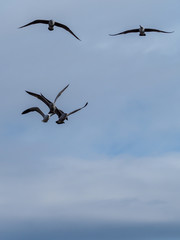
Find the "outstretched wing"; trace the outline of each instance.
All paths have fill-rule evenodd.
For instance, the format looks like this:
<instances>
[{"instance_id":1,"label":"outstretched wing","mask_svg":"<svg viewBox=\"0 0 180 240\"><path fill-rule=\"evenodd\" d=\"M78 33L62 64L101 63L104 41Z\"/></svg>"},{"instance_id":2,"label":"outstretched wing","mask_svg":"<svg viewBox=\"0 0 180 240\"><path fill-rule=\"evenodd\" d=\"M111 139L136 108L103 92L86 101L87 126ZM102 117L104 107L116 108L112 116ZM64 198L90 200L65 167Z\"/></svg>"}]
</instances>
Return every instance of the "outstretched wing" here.
<instances>
[{"instance_id":1,"label":"outstretched wing","mask_svg":"<svg viewBox=\"0 0 180 240\"><path fill-rule=\"evenodd\" d=\"M156 29L149 28L145 28L145 32L155 32L168 33L173 33L175 31L169 32L168 32Z\"/></svg>"},{"instance_id":2,"label":"outstretched wing","mask_svg":"<svg viewBox=\"0 0 180 240\"><path fill-rule=\"evenodd\" d=\"M128 30L115 34L108 34L111 36L117 36L118 35L130 33L139 32L139 29L130 29L132 30Z\"/></svg>"},{"instance_id":3,"label":"outstretched wing","mask_svg":"<svg viewBox=\"0 0 180 240\"><path fill-rule=\"evenodd\" d=\"M51 102L41 94L41 95L28 91L26 91L27 93L37 98L43 102L50 108L50 106Z\"/></svg>"},{"instance_id":4,"label":"outstretched wing","mask_svg":"<svg viewBox=\"0 0 180 240\"><path fill-rule=\"evenodd\" d=\"M38 107L31 107L33 108L29 108L22 112L22 114L27 114L27 113L35 111L42 115L43 119L45 115Z\"/></svg>"},{"instance_id":5,"label":"outstretched wing","mask_svg":"<svg viewBox=\"0 0 180 240\"><path fill-rule=\"evenodd\" d=\"M84 108L88 105L88 101L84 106L71 112L66 116L68 116L77 112L78 111L79 111Z\"/></svg>"},{"instance_id":6,"label":"outstretched wing","mask_svg":"<svg viewBox=\"0 0 180 240\"><path fill-rule=\"evenodd\" d=\"M38 20L33 21L27 24L20 27L18 28L23 28L27 26L40 23L47 24L50 22L47 20L42 20L38 19Z\"/></svg>"},{"instance_id":7,"label":"outstretched wing","mask_svg":"<svg viewBox=\"0 0 180 240\"><path fill-rule=\"evenodd\" d=\"M66 87L59 92L54 101L55 104L56 101L59 97L69 85L69 83Z\"/></svg>"},{"instance_id":8,"label":"outstretched wing","mask_svg":"<svg viewBox=\"0 0 180 240\"><path fill-rule=\"evenodd\" d=\"M49 102L47 103L51 104L53 103L49 100L41 93L40 96L42 99L42 101Z\"/></svg>"},{"instance_id":9,"label":"outstretched wing","mask_svg":"<svg viewBox=\"0 0 180 240\"><path fill-rule=\"evenodd\" d=\"M79 40L80 40L67 26L57 22L55 22L55 26L60 27L64 29L70 33L76 38Z\"/></svg>"}]
</instances>

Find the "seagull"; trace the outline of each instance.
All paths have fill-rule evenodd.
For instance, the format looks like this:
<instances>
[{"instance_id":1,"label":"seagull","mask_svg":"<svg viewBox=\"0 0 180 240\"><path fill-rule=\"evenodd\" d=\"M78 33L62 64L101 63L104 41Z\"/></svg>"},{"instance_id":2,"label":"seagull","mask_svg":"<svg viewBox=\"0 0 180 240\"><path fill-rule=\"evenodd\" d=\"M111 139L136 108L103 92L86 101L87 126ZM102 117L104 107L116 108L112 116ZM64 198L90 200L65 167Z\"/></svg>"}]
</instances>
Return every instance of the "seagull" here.
<instances>
[{"instance_id":1,"label":"seagull","mask_svg":"<svg viewBox=\"0 0 180 240\"><path fill-rule=\"evenodd\" d=\"M68 116L70 116L70 115L75 113L86 107L88 104L88 102L86 102L86 104L82 107L75 110L69 113L64 113L63 111L56 107L55 109L55 113L54 114L53 112L51 116L55 114L58 115L59 119L55 122L58 124L63 124L64 122L64 120L68 120ZM42 99L43 97L44 102L46 101L50 103L51 103L46 97L41 94Z\"/></svg>"},{"instance_id":2,"label":"seagull","mask_svg":"<svg viewBox=\"0 0 180 240\"><path fill-rule=\"evenodd\" d=\"M43 118L42 122L48 122L49 119L51 115L47 114L46 116L38 107L31 107L33 108L29 108L22 112L22 114L27 114L27 113L35 111L39 113Z\"/></svg>"},{"instance_id":3,"label":"seagull","mask_svg":"<svg viewBox=\"0 0 180 240\"><path fill-rule=\"evenodd\" d=\"M70 116L70 115L75 113L86 107L88 104L88 102L86 102L86 104L82 107L75 110L67 114L68 113L65 113L61 110L57 108L56 109L56 114L57 114L59 118L56 122L58 124L64 124L65 123L64 120L68 120L68 116Z\"/></svg>"},{"instance_id":4,"label":"seagull","mask_svg":"<svg viewBox=\"0 0 180 240\"><path fill-rule=\"evenodd\" d=\"M172 33L175 31L169 32L168 32L156 29L149 28L145 28L140 25L141 26L137 29L134 29L128 30L115 34L108 34L111 36L115 36L123 34L138 32L139 32L139 36L146 36L145 32L153 32L168 33Z\"/></svg>"},{"instance_id":5,"label":"seagull","mask_svg":"<svg viewBox=\"0 0 180 240\"><path fill-rule=\"evenodd\" d=\"M38 20L33 21L27 24L20 27L18 28L23 28L27 26L40 23L44 24L48 24L48 29L49 31L53 31L54 30L54 26L56 26L64 29L70 33L76 38L79 40L80 40L66 25L56 22L52 20L42 20L38 19Z\"/></svg>"},{"instance_id":6,"label":"seagull","mask_svg":"<svg viewBox=\"0 0 180 240\"><path fill-rule=\"evenodd\" d=\"M26 91L27 93L37 98L42 101L48 106L50 110L48 114L53 114L51 115L55 114L56 107L55 105L56 101L61 95L64 91L69 85L69 84L59 92L56 97L54 101L55 102L52 102L50 101L41 94L40 95L32 92Z\"/></svg>"}]
</instances>

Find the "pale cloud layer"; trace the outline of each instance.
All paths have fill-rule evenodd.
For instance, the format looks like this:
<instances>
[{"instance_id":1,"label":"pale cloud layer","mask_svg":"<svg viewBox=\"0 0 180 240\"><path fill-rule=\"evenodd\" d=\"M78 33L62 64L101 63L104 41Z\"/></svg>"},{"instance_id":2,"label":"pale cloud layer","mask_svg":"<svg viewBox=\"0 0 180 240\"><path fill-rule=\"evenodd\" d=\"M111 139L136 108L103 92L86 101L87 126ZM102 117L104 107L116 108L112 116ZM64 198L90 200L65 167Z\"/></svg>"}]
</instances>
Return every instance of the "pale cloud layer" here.
<instances>
[{"instance_id":1,"label":"pale cloud layer","mask_svg":"<svg viewBox=\"0 0 180 240\"><path fill-rule=\"evenodd\" d=\"M136 158L125 156L119 156L111 159L105 158L87 160L74 158L41 159L36 163L35 159L31 164L26 161L18 160L9 164L1 164L1 183L0 190L3 194L0 203L1 219L9 219L25 220L34 218L41 219L60 219L71 220L80 219L107 222L111 221L120 222L176 222L180 221L179 216L179 174L180 168L179 155L174 154L166 156L158 157Z\"/></svg>"}]
</instances>

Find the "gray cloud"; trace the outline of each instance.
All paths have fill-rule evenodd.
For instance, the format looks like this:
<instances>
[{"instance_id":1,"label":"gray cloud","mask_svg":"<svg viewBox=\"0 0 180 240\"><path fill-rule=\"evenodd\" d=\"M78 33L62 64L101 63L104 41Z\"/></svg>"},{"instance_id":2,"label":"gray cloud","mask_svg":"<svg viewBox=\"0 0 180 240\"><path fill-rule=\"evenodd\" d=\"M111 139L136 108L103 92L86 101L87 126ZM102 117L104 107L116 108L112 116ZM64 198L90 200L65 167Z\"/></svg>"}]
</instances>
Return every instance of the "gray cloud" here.
<instances>
[{"instance_id":1,"label":"gray cloud","mask_svg":"<svg viewBox=\"0 0 180 240\"><path fill-rule=\"evenodd\" d=\"M143 158L139 159L122 156L112 159L94 159L87 160L62 158L32 159L31 163L27 160L12 161L8 163L1 163L1 183L0 190L2 194L0 206L1 210L1 218L16 219L46 218L79 219L106 221L143 221L147 222L158 221L179 221L179 195L178 191L179 173L179 155L171 155L167 157L151 158Z\"/></svg>"}]
</instances>

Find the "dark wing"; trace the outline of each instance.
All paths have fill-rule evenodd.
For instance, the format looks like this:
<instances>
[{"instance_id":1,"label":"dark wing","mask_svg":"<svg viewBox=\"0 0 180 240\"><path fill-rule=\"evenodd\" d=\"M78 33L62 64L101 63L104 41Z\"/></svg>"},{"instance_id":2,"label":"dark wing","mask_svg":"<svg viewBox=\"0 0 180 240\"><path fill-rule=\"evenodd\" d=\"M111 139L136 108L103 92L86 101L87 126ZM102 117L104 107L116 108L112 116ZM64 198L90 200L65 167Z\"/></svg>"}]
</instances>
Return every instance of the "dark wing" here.
<instances>
[{"instance_id":1,"label":"dark wing","mask_svg":"<svg viewBox=\"0 0 180 240\"><path fill-rule=\"evenodd\" d=\"M40 98L41 96L43 102L43 100L47 103L52 104L52 102L46 98L43 94L40 94Z\"/></svg>"},{"instance_id":2,"label":"dark wing","mask_svg":"<svg viewBox=\"0 0 180 240\"><path fill-rule=\"evenodd\" d=\"M71 112L66 116L68 116L77 112L78 111L79 111L88 105L88 101L84 106Z\"/></svg>"},{"instance_id":3,"label":"dark wing","mask_svg":"<svg viewBox=\"0 0 180 240\"><path fill-rule=\"evenodd\" d=\"M57 114L59 118L62 116L63 112L64 111L62 111L56 107L55 112L55 114Z\"/></svg>"},{"instance_id":4,"label":"dark wing","mask_svg":"<svg viewBox=\"0 0 180 240\"><path fill-rule=\"evenodd\" d=\"M168 33L173 33L175 31L169 32L168 32L156 29L149 28L145 28L145 32L155 32Z\"/></svg>"},{"instance_id":5,"label":"dark wing","mask_svg":"<svg viewBox=\"0 0 180 240\"><path fill-rule=\"evenodd\" d=\"M114 36L124 34L136 32L139 32L139 29L130 29L132 30L128 30L115 34L109 34L110 36Z\"/></svg>"},{"instance_id":6,"label":"dark wing","mask_svg":"<svg viewBox=\"0 0 180 240\"><path fill-rule=\"evenodd\" d=\"M32 92L26 91L27 93L37 98L42 101L50 108L50 106L49 106L51 102L42 95L43 94L40 95Z\"/></svg>"},{"instance_id":7,"label":"dark wing","mask_svg":"<svg viewBox=\"0 0 180 240\"><path fill-rule=\"evenodd\" d=\"M54 104L58 98L69 85L69 83L66 87L59 92L54 101Z\"/></svg>"},{"instance_id":8,"label":"dark wing","mask_svg":"<svg viewBox=\"0 0 180 240\"><path fill-rule=\"evenodd\" d=\"M33 108L26 109L26 110L21 113L23 114L27 114L27 113L35 111L42 115L43 118L45 115L38 107L31 107Z\"/></svg>"},{"instance_id":9,"label":"dark wing","mask_svg":"<svg viewBox=\"0 0 180 240\"><path fill-rule=\"evenodd\" d=\"M57 22L55 22L55 26L56 26L60 27L64 29L70 33L76 38L79 40L80 40L67 26Z\"/></svg>"},{"instance_id":10,"label":"dark wing","mask_svg":"<svg viewBox=\"0 0 180 240\"><path fill-rule=\"evenodd\" d=\"M47 24L50 22L47 20L37 20L33 21L27 24L20 27L18 28L22 28L33 24L44 23L42 24Z\"/></svg>"}]
</instances>

